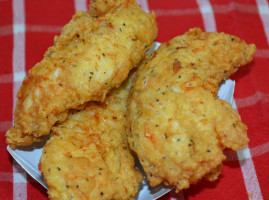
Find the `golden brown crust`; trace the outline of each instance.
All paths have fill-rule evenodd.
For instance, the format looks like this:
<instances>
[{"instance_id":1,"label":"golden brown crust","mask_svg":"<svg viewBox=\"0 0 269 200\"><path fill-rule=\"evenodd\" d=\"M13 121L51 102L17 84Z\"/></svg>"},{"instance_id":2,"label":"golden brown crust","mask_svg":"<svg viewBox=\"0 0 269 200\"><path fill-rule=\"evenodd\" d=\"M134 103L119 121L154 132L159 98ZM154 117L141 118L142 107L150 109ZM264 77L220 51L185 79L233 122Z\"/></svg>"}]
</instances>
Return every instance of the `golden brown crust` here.
<instances>
[{"instance_id":1,"label":"golden brown crust","mask_svg":"<svg viewBox=\"0 0 269 200\"><path fill-rule=\"evenodd\" d=\"M29 76L24 79L22 86L17 95L18 99L15 111L14 127L9 130L6 135L8 144L13 148L19 146L28 145L40 140L49 133L51 128L56 122L60 122L65 120L69 109L75 108L87 101L104 101L107 92L113 88L119 86L122 81L126 79L130 70L137 65L144 56L146 50L152 45L157 33L155 18L154 14L147 14L133 1L121 1L126 3L118 5L117 0L110 1L112 8L115 3L115 9L110 8L105 12L97 16L92 11L88 12L79 11L75 14L70 22L63 28L60 36L56 36L54 46L50 47L44 56L43 60L35 65L29 72ZM98 10L98 4L92 8Z\"/></svg>"},{"instance_id":2,"label":"golden brown crust","mask_svg":"<svg viewBox=\"0 0 269 200\"><path fill-rule=\"evenodd\" d=\"M52 136L47 142L43 150L39 166L39 168L42 173L49 188L48 192L50 199L60 200L69 199L123 199L133 199L138 192L139 186L143 178L142 174L134 168L134 160L129 151L125 134L127 126L126 113L126 103L131 81L131 80L119 88L109 93L107 98L104 103L88 103L84 109L78 112L74 111L70 112L66 121L53 128Z\"/></svg>"},{"instance_id":3,"label":"golden brown crust","mask_svg":"<svg viewBox=\"0 0 269 200\"><path fill-rule=\"evenodd\" d=\"M208 174L207 178L211 180L216 179L221 167L222 162L225 158L222 149L227 148L237 149L244 147L248 141L246 133L247 127L241 121L240 117L227 102L217 99L218 86L221 81L227 79L239 67L250 62L256 49L254 45L248 45L237 37L221 33L206 33L196 28L161 45L158 50L147 57L137 71L137 78L131 92L129 110L130 129L129 138L130 147L137 155L146 173L151 186L155 186L163 182L177 187L177 191L188 188L190 184L195 183L204 176Z\"/></svg>"}]
</instances>

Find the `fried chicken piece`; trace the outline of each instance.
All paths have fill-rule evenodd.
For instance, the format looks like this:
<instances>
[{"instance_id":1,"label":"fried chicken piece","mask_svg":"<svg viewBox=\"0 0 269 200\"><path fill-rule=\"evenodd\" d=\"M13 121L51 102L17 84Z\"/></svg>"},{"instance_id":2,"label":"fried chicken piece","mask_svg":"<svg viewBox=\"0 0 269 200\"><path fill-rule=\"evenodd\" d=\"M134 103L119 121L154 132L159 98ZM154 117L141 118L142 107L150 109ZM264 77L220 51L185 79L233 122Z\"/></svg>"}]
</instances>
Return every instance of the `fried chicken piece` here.
<instances>
[{"instance_id":1,"label":"fried chicken piece","mask_svg":"<svg viewBox=\"0 0 269 200\"><path fill-rule=\"evenodd\" d=\"M39 167L49 188L48 192L50 199L57 199L61 200L70 199L127 199L134 199L138 191L140 183L143 179L142 174L134 168L134 160L129 150L125 133L127 128L126 111L126 103L130 88L131 80L128 80L123 86L110 92L105 102L101 103L90 102L84 109L78 112L70 113L66 121L52 128L52 135L45 145L41 158Z\"/></svg>"},{"instance_id":2,"label":"fried chicken piece","mask_svg":"<svg viewBox=\"0 0 269 200\"><path fill-rule=\"evenodd\" d=\"M134 0L111 0L105 2L109 3L109 6L100 5L103 12L99 12L98 1L94 2L90 8L90 12L86 12L80 11L75 14L70 22L63 28L60 36L55 36L55 44L47 50L42 61L34 66L29 72L29 76L25 78L21 87L17 95L18 99L14 116L14 127L9 130L6 134L6 142L13 148L20 146L29 145L36 141L40 141L43 137L49 133L53 125L57 122L61 122L65 120L69 109L73 109L86 102L91 101L104 101L106 95L112 88L117 87L127 78L129 71L137 65L144 56L146 50L150 48L157 34L157 27L154 14L147 14L136 4Z\"/></svg>"},{"instance_id":3,"label":"fried chicken piece","mask_svg":"<svg viewBox=\"0 0 269 200\"><path fill-rule=\"evenodd\" d=\"M188 31L185 35L179 36L161 45L158 50L147 57L137 71L137 78L131 92L129 108L130 130L128 138L130 147L137 155L146 173L151 186L156 186L162 182L174 186L179 190L188 188L190 184L195 183L203 177L212 180L216 179L221 169L222 162L225 158L223 148L230 148L234 150L245 147L248 142L246 131L248 127L241 122L241 118L229 103L217 98L220 82L226 79L241 66L250 62L256 49L255 45L248 45L237 37L221 33L206 33L196 28Z\"/></svg>"}]
</instances>

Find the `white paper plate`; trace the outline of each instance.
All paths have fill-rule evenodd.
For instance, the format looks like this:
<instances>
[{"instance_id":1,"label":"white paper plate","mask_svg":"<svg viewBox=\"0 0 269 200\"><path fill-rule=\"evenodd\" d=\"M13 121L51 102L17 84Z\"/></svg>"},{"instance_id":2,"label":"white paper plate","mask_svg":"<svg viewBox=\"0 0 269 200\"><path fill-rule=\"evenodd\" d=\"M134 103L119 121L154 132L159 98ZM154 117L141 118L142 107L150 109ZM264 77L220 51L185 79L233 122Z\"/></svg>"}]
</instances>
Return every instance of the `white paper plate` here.
<instances>
[{"instance_id":1,"label":"white paper plate","mask_svg":"<svg viewBox=\"0 0 269 200\"><path fill-rule=\"evenodd\" d=\"M43 142L35 144L34 145L13 150L7 145L7 149L11 155L25 171L43 186L47 189L47 186L43 179L42 175L38 169L38 164L42 153L43 147L48 137ZM137 195L136 200L154 200L170 191L173 188L162 185L155 187L150 187L146 179L141 183L138 197ZM221 86L218 94L219 98L224 100L232 104L233 98L233 94L234 90L235 82L230 80L226 80ZM150 51L157 49L160 44L159 43L155 43L153 48ZM142 168L137 161L136 167L140 169Z\"/></svg>"}]
</instances>

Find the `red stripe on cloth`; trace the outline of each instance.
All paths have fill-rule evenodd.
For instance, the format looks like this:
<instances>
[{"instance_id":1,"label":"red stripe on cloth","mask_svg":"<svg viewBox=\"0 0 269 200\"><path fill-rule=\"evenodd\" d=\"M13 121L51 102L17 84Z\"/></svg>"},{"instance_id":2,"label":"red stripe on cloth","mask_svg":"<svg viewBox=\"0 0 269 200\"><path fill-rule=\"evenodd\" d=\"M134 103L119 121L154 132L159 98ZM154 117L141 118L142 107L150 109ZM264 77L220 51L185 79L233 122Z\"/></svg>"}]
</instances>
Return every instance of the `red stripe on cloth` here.
<instances>
[{"instance_id":1,"label":"red stripe on cloth","mask_svg":"<svg viewBox=\"0 0 269 200\"><path fill-rule=\"evenodd\" d=\"M216 12L215 14L215 18L217 22L218 26L218 31L223 32L229 33L230 34L235 35L245 40L249 43L255 43L258 47L259 48L267 48L269 47L265 44L264 43L264 39L266 42L266 38L265 35L263 31L256 31L259 30L263 30L263 25L258 14L258 10L256 5L255 0L251 0L249 1L240 3L241 8L246 6L247 5L251 6L253 10L254 5L256 10L255 12L243 12L242 10L238 10L236 6L230 12L226 13L222 13ZM224 7L229 7L229 4L230 5L228 1L212 0L212 4ZM237 3L239 3L238 0Z\"/></svg>"},{"instance_id":2,"label":"red stripe on cloth","mask_svg":"<svg viewBox=\"0 0 269 200\"><path fill-rule=\"evenodd\" d=\"M12 35L6 35L2 37L0 37L0 53L0 65L1 63L0 70L0 75L7 76L12 76L12 51L13 39ZM0 77L0 111L0 121L12 120L12 88L13 86L11 82L6 83L1 81L4 80ZM12 2L8 1L3 1L5 2L0 2L0 11L1 15L0 22L0 32L8 32L13 29L12 28L12 22L13 18L12 13Z\"/></svg>"},{"instance_id":3,"label":"red stripe on cloth","mask_svg":"<svg viewBox=\"0 0 269 200\"><path fill-rule=\"evenodd\" d=\"M46 25L61 25L61 26L67 23L71 18L75 11L74 6L74 1L72 0L68 0L46 1L39 1L25 0L26 20L27 25L41 25L39 24Z\"/></svg>"},{"instance_id":4,"label":"red stripe on cloth","mask_svg":"<svg viewBox=\"0 0 269 200\"><path fill-rule=\"evenodd\" d=\"M1 157L0 162L0 197L1 197L1 193L6 193L6 190L3 190L3 186L6 187L5 183L8 182L12 183L13 177L12 172L13 172L12 167L12 158L9 154L6 149L6 144L5 139L6 141L5 134L5 133L8 127L9 129L11 124L10 122L1 122L0 125L0 148L0 153ZM9 187L10 185L10 189L12 189L12 185L8 184ZM9 188L5 188L8 190L9 190ZM0 198L1 199L3 198Z\"/></svg>"},{"instance_id":5,"label":"red stripe on cloth","mask_svg":"<svg viewBox=\"0 0 269 200\"><path fill-rule=\"evenodd\" d=\"M198 15L184 16L185 15L179 16L162 16L158 17L157 15L157 21L159 25L159 27L163 27L161 28L159 28L157 40L159 42L165 42L179 35L183 34L191 28L196 27L203 27L203 22L201 18L200 14L196 14ZM176 27L172 29L171 26L175 26ZM170 23L173 22L173 24Z\"/></svg>"},{"instance_id":6,"label":"red stripe on cloth","mask_svg":"<svg viewBox=\"0 0 269 200\"><path fill-rule=\"evenodd\" d=\"M12 72L12 67L10 67L12 64L12 57L9 55L12 55L12 49L13 39L12 35L4 35L1 37L2 32L4 34L5 34L11 31L12 31L12 25L8 25L10 26L1 26L0 29L0 42L1 46L0 63L0 74L11 74Z\"/></svg>"},{"instance_id":7,"label":"red stripe on cloth","mask_svg":"<svg viewBox=\"0 0 269 200\"><path fill-rule=\"evenodd\" d=\"M12 24L12 2L10 1L0 1L0 14L1 12L0 26L7 26Z\"/></svg>"},{"instance_id":8,"label":"red stripe on cloth","mask_svg":"<svg viewBox=\"0 0 269 200\"><path fill-rule=\"evenodd\" d=\"M168 41L169 40L176 36L183 34L191 28L196 27L203 27L203 21L200 14L197 4L195 0L183 1L158 1L150 0L148 1L149 5L149 8L155 12L156 10L156 17L159 28L158 33L157 41L162 42ZM161 14L163 13L161 12L166 13L167 10L187 10L186 13L178 15L174 15L169 13L167 14ZM192 13L194 11L197 11L194 13ZM192 12L190 14L187 12Z\"/></svg>"},{"instance_id":9,"label":"red stripe on cloth","mask_svg":"<svg viewBox=\"0 0 269 200\"><path fill-rule=\"evenodd\" d=\"M266 74L269 72L269 68L267 67L261 67L264 66L268 66L269 64L269 60L267 59L263 59L255 57L254 63L241 67L236 74L231 77L236 80L235 94L234 95L236 99L246 99L254 95L258 92L265 95L269 93L269 89L267 84L265 84L268 79L266 76L261 76L261 74ZM242 107L241 102L243 103L244 100L239 100L238 103L239 108Z\"/></svg>"},{"instance_id":10,"label":"red stripe on cloth","mask_svg":"<svg viewBox=\"0 0 269 200\"><path fill-rule=\"evenodd\" d=\"M74 1L67 2L63 0L50 2L49 3L40 1L36 1L33 3L32 1L26 0L26 24L27 29L26 38L26 71L32 68L36 63L41 61L45 52L49 47L53 45L54 41L54 36L60 34L60 31L63 25L70 21L75 12L75 5ZM45 27L50 31L44 31L47 33L41 32ZM82 8L82 4L80 1L78 6ZM34 9L34 6L39 6L38 9ZM61 6L66 4L68 6ZM61 13L61 15L58 14Z\"/></svg>"},{"instance_id":11,"label":"red stripe on cloth","mask_svg":"<svg viewBox=\"0 0 269 200\"><path fill-rule=\"evenodd\" d=\"M26 46L27 48L25 49L26 59L26 71L28 72L34 65L42 60L44 56L44 54L48 48L48 47L53 45L54 41L54 36L56 35L55 33L35 32L27 32L26 35ZM57 33L58 36L61 33Z\"/></svg>"},{"instance_id":12,"label":"red stripe on cloth","mask_svg":"<svg viewBox=\"0 0 269 200\"><path fill-rule=\"evenodd\" d=\"M268 104L263 104L260 102L255 105L257 106L253 106L242 108L240 110L240 112L242 120L248 127L248 136L250 139L249 145L251 150L254 147L258 146L265 143L265 142L269 141L269 127L268 129L269 120L264 116L268 115L269 109L269 108Z\"/></svg>"},{"instance_id":13,"label":"red stripe on cloth","mask_svg":"<svg viewBox=\"0 0 269 200\"><path fill-rule=\"evenodd\" d=\"M198 182L197 184L192 185L189 189L184 191L184 195L185 199L191 200L195 200L204 199L213 200L218 199L216 200L238 199L248 199L248 196L245 187L240 167L239 163L236 161L232 162L224 162L222 173L219 177L215 182L211 182L203 180Z\"/></svg>"},{"instance_id":14,"label":"red stripe on cloth","mask_svg":"<svg viewBox=\"0 0 269 200\"><path fill-rule=\"evenodd\" d=\"M10 156L6 150L5 136L5 132L11 123L10 122L12 119L12 88L13 86L11 82L7 83L1 82L2 79L0 77L0 111L0 153L1 157L0 162L0 199L4 199L11 200L13 197L13 183L12 164ZM0 20L0 64L1 62L0 73L2 75L8 75L12 74L12 51L13 39L12 35L5 35L12 30L12 22L13 18L12 13L12 1L0 1L0 11L1 15Z\"/></svg>"},{"instance_id":15,"label":"red stripe on cloth","mask_svg":"<svg viewBox=\"0 0 269 200\"><path fill-rule=\"evenodd\" d=\"M0 89L1 87L0 94L0 114L0 121L12 120L12 109L13 103L12 105L13 97L13 92L12 94L13 84L11 83L0 83Z\"/></svg>"},{"instance_id":16,"label":"red stripe on cloth","mask_svg":"<svg viewBox=\"0 0 269 200\"><path fill-rule=\"evenodd\" d=\"M0 199L7 200L12 200L13 198L13 184L12 182L0 181Z\"/></svg>"},{"instance_id":17,"label":"red stripe on cloth","mask_svg":"<svg viewBox=\"0 0 269 200\"><path fill-rule=\"evenodd\" d=\"M5 136L5 132L0 132L0 144L1 142L0 153L1 157L0 164L0 172L5 172L12 173L12 158L9 154L6 149ZM1 192L1 186L0 188L0 194ZM1 183L1 179L0 181Z\"/></svg>"},{"instance_id":18,"label":"red stripe on cloth","mask_svg":"<svg viewBox=\"0 0 269 200\"><path fill-rule=\"evenodd\" d=\"M47 190L40 184L33 179L28 175L27 176L27 199L32 200L32 199L35 200L35 199L42 200L48 200Z\"/></svg>"}]
</instances>

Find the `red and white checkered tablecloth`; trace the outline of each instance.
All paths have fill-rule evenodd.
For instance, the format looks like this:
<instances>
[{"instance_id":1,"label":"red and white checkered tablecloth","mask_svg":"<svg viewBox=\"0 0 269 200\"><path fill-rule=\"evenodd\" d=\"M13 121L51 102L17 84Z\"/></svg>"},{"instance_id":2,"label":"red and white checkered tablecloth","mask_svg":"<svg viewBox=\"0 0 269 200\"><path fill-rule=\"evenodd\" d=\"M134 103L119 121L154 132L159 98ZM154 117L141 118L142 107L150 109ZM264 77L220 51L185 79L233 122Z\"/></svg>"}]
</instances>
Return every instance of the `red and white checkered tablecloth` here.
<instances>
[{"instance_id":1,"label":"red and white checkered tablecloth","mask_svg":"<svg viewBox=\"0 0 269 200\"><path fill-rule=\"evenodd\" d=\"M269 199L269 77L269 20L269 2L265 0L190 0L186 1L180 0L137 0L145 10L155 11L159 29L157 41L163 42L183 33L193 27L200 27L207 31L215 31L224 32L238 36L250 43L256 43L258 50L251 64L243 67L232 77L236 82L235 92L234 96L237 107L242 119L248 126L249 145L246 149L236 152L226 151L227 159L224 163L222 174L216 182L201 181L176 195L173 191L160 198L160 200L173 200L177 199L184 200L198 200L202 199L213 200L249 199L254 200ZM6 150L5 133L11 126L13 117L12 113L16 100L15 96L27 71L37 62L41 60L46 49L53 44L53 37L60 32L62 26L68 22L76 10L88 10L89 0L0 0L0 136L0 199L6 200L47 199L46 190L26 173L12 158Z\"/></svg>"}]
</instances>

